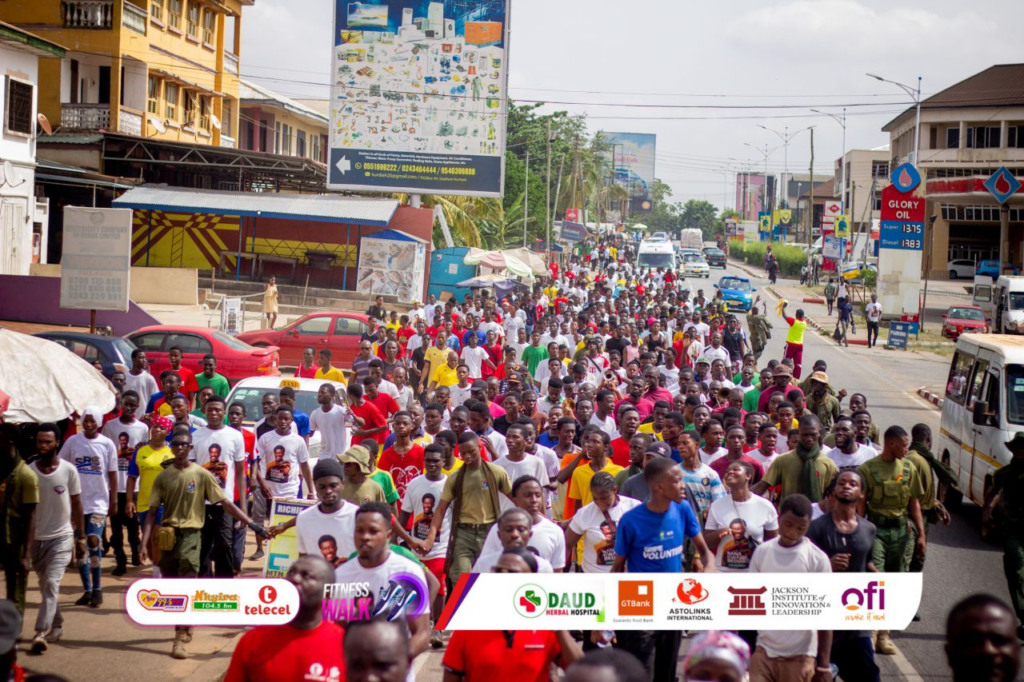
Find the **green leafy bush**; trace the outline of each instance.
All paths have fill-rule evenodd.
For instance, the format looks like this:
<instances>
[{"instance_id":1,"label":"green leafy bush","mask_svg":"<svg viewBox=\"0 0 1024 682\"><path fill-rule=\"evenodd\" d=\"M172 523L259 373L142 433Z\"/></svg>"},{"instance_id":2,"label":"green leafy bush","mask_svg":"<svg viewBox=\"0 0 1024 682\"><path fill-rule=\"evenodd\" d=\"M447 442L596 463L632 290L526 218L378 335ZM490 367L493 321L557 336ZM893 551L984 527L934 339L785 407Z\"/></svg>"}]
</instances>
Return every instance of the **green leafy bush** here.
<instances>
[{"instance_id":1,"label":"green leafy bush","mask_svg":"<svg viewBox=\"0 0 1024 682\"><path fill-rule=\"evenodd\" d=\"M799 277L801 269L807 262L806 251L800 247L779 243L772 243L772 251L779 264L780 274L795 277ZM730 255L754 267L763 268L768 244L767 242L754 242L748 243L739 239L731 239L729 243Z\"/></svg>"}]
</instances>

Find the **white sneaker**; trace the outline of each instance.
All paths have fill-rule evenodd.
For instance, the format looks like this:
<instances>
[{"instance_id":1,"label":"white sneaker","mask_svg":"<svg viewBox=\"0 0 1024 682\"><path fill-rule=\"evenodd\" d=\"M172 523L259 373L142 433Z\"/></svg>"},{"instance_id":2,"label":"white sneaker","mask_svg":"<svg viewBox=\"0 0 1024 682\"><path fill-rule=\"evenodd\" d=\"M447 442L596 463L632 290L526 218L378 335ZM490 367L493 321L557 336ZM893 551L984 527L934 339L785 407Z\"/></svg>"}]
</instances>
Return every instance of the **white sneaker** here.
<instances>
[{"instance_id":1,"label":"white sneaker","mask_svg":"<svg viewBox=\"0 0 1024 682\"><path fill-rule=\"evenodd\" d=\"M35 655L39 655L45 652L48 648L47 643L42 633L37 633L31 644L30 653Z\"/></svg>"},{"instance_id":2,"label":"white sneaker","mask_svg":"<svg viewBox=\"0 0 1024 682\"><path fill-rule=\"evenodd\" d=\"M47 642L54 643L59 641L63 633L63 629L60 625L56 627L52 627L44 636L44 638Z\"/></svg>"}]
</instances>

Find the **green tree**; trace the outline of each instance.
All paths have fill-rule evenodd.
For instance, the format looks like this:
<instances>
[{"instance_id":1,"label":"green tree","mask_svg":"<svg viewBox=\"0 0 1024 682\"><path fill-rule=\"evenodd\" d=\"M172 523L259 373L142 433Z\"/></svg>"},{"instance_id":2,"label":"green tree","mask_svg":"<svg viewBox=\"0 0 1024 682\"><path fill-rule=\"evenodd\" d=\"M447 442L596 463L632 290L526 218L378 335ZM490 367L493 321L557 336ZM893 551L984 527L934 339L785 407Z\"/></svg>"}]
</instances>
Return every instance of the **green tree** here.
<instances>
[{"instance_id":1,"label":"green tree","mask_svg":"<svg viewBox=\"0 0 1024 682\"><path fill-rule=\"evenodd\" d=\"M711 237L715 226L717 209L714 205L707 201L691 199L683 205L680 217L683 228L698 228L702 230L704 238L707 239Z\"/></svg>"},{"instance_id":2,"label":"green tree","mask_svg":"<svg viewBox=\"0 0 1024 682\"><path fill-rule=\"evenodd\" d=\"M678 237L683 226L681 220L682 206L678 203L669 202L672 195L670 186L656 178L651 189L652 193L653 207L651 212L632 215L629 222L633 224L639 222L647 225L650 232L663 231Z\"/></svg>"}]
</instances>

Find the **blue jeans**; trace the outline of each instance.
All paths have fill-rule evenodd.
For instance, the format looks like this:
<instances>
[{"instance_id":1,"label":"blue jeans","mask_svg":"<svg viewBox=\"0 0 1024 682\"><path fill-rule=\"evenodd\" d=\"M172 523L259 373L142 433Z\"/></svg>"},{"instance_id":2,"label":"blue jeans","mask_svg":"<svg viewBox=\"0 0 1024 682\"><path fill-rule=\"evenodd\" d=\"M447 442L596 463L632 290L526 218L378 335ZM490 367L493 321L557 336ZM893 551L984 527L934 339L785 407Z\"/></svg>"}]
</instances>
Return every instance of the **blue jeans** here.
<instances>
[{"instance_id":1,"label":"blue jeans","mask_svg":"<svg viewBox=\"0 0 1024 682\"><path fill-rule=\"evenodd\" d=\"M85 514L85 533L87 541L87 561L81 562L79 568L85 592L101 591L100 579L101 573L101 563L103 551L102 546L102 539L106 525L107 517L101 514ZM92 547L88 540L89 536L95 536L98 541L96 547Z\"/></svg>"}]
</instances>

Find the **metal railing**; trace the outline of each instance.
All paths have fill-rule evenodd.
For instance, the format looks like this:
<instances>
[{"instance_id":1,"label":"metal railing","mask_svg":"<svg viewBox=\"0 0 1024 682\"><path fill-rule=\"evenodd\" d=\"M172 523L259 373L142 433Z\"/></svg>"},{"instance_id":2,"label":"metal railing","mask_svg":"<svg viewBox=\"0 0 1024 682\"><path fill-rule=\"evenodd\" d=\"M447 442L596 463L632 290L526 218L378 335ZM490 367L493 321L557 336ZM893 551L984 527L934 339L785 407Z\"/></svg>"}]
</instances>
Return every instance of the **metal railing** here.
<instances>
[{"instance_id":1,"label":"metal railing","mask_svg":"<svg viewBox=\"0 0 1024 682\"><path fill-rule=\"evenodd\" d=\"M225 51L224 54L224 68L226 72L235 75L239 75L239 57L229 52Z\"/></svg>"},{"instance_id":2,"label":"metal railing","mask_svg":"<svg viewBox=\"0 0 1024 682\"><path fill-rule=\"evenodd\" d=\"M61 124L63 128L74 130L91 130L110 129L110 107L106 104L83 104L61 104Z\"/></svg>"},{"instance_id":3,"label":"metal railing","mask_svg":"<svg viewBox=\"0 0 1024 682\"><path fill-rule=\"evenodd\" d=\"M145 10L125 1L123 6L122 17L122 25L127 28L142 35L146 35L147 29L147 15Z\"/></svg>"},{"instance_id":4,"label":"metal railing","mask_svg":"<svg viewBox=\"0 0 1024 682\"><path fill-rule=\"evenodd\" d=\"M63 0L64 28L87 29L96 29L100 30L111 29L113 24L114 0Z\"/></svg>"}]
</instances>

